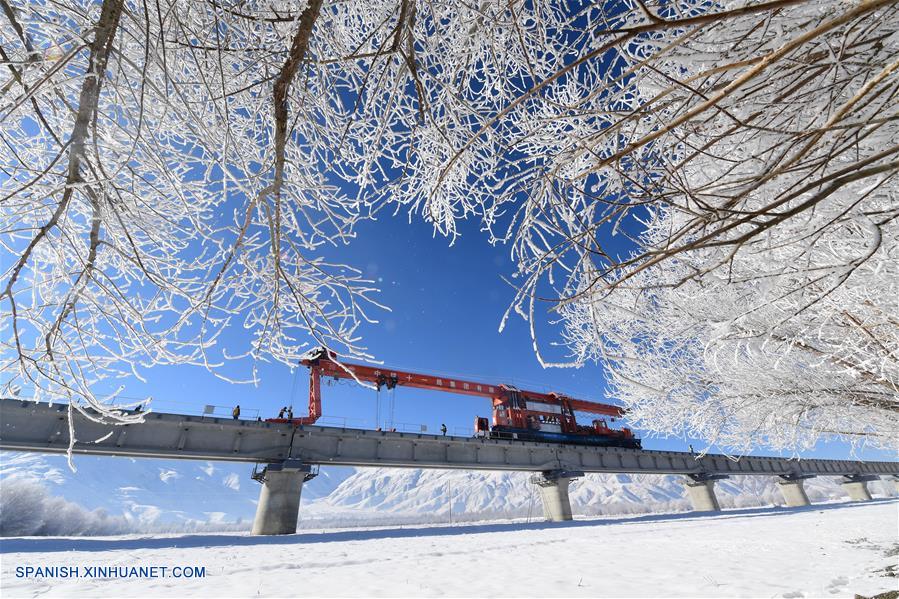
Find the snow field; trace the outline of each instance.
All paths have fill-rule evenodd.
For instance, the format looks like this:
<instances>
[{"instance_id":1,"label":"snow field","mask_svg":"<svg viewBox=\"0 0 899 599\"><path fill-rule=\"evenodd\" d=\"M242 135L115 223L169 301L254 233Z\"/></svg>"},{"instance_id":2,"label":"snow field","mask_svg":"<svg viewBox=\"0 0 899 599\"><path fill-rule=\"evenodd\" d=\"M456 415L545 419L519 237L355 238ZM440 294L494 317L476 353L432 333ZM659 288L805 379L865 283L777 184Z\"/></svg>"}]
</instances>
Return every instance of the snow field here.
<instances>
[{"instance_id":1,"label":"snow field","mask_svg":"<svg viewBox=\"0 0 899 599\"><path fill-rule=\"evenodd\" d=\"M712 514L664 514L584 520L559 524L518 523L320 531L280 537L253 537L242 534L172 535L93 538L16 538L3 540L0 588L5 597L64 596L170 597L387 596L416 597L524 596L531 597L849 597L857 593L866 596L897 589L896 578L888 576L887 568L895 569L899 547L899 499L883 499L868 503L826 504L797 509L755 508ZM16 579L14 567L27 565L205 566L207 575L201 579Z\"/></svg>"}]
</instances>

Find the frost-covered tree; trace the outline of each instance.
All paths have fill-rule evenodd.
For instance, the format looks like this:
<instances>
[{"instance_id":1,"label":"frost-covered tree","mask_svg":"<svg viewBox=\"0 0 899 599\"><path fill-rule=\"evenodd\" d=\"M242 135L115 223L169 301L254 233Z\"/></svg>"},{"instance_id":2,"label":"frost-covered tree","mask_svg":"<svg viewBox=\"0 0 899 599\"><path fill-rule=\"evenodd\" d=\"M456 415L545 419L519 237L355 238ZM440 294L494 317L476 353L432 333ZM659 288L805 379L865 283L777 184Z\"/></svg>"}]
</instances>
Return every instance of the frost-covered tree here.
<instances>
[{"instance_id":1,"label":"frost-covered tree","mask_svg":"<svg viewBox=\"0 0 899 599\"><path fill-rule=\"evenodd\" d=\"M97 382L157 364L199 364L213 369L227 358L294 360L308 338L358 351L353 332L371 288L353 270L323 260L319 246L348 238L360 208L329 175L326 165L343 154L350 169L366 156L355 147L355 136L339 141L335 132L348 124L351 110L335 102L336 94L319 103L322 88L341 85L323 70L318 79L309 73L311 33L322 4L245 7L250 13L214 2L24 2L18 5L2 0L0 107L4 272L0 299L3 303L3 368L6 392L23 387L36 398L66 398L84 415L127 422L141 417L109 409L95 392ZM337 58L356 35L346 24L315 49L319 59ZM217 347L219 335L230 325L244 326L255 338L249 348Z\"/></svg>"},{"instance_id":2,"label":"frost-covered tree","mask_svg":"<svg viewBox=\"0 0 899 599\"><path fill-rule=\"evenodd\" d=\"M109 411L95 392L101 379L140 373L153 364L197 364L213 369L227 359L294 361L309 343L326 344L346 355L365 356L356 331L372 304L372 289L356 270L330 260L353 235L354 223L383 209L419 214L441 233L453 238L459 218L481 218L493 241L511 242L521 285L515 308L532 317L535 298L550 290L569 309L609 306L643 272L650 289L705 250L719 257L688 277L694 282L728 271L758 243L780 248L784 228L813 216L822 230L787 244L791 248L823 248L820 235L842 226L886 235L895 162L896 2L785 0L762 2L473 2L274 0L64 0L52 2L0 0L0 142L3 274L0 295L5 390L21 386L37 397L69 396L75 409L90 404L108 417L132 418ZM649 222L640 253L621 259L609 232L635 214ZM606 342L586 330L579 312L569 317L571 338L580 359L601 355ZM226 346L222 332L244 326L254 339L248 347ZM851 209L845 220L830 221L824 214L834 201ZM889 306L874 298L875 307L889 315ZM801 271L814 276L818 262Z\"/></svg>"},{"instance_id":3,"label":"frost-covered tree","mask_svg":"<svg viewBox=\"0 0 899 599\"><path fill-rule=\"evenodd\" d=\"M214 370L226 359L277 360L292 365L308 344L327 345L345 355L365 356L355 330L373 303L372 288L352 267L331 262L332 248L352 238L354 224L392 201L422 215L443 233L454 235L455 219L492 200L492 189L473 187L469 179L497 168L496 148L453 157L469 136L559 68L567 47L587 34L570 25L567 10L549 5L426 3L403 0L351 2L297 1L65 0L58 2L0 0L0 67L0 187L3 276L0 286L3 391L44 398L66 397L86 416L128 421L141 416L110 410L96 390L104 378L141 374L157 364L198 364ZM246 328L254 340L246 347L225 345L222 333L233 326Z\"/></svg>"},{"instance_id":4,"label":"frost-covered tree","mask_svg":"<svg viewBox=\"0 0 899 599\"><path fill-rule=\"evenodd\" d=\"M573 166L572 187L525 213L536 224L519 229L518 245L525 281L516 307L531 310L543 280L562 272L559 307L576 364L592 358L606 362L613 393L625 403L635 424L665 434L690 434L741 452L758 445L799 450L830 434L883 446L896 446L899 428L899 37L899 6L894 2L781 2L769 13L741 14L737 4L685 3L642 8L647 25L677 19L685 24L622 45L621 88L611 125L584 137L565 166ZM614 245L616 232L628 242Z\"/></svg>"},{"instance_id":5,"label":"frost-covered tree","mask_svg":"<svg viewBox=\"0 0 899 599\"><path fill-rule=\"evenodd\" d=\"M898 367L899 260L895 222L879 233L857 213L840 214L841 206L797 217L789 229L790 239L768 234L752 241L724 267L696 276L710 265L725 259L727 251L719 248L687 251L675 261L636 273L628 283L612 290L592 290L563 307L567 339L580 357L606 360L613 391L629 408L632 421L662 433L687 434L742 451L758 445L795 449L811 447L822 434L837 434L886 446L894 444L899 426ZM653 227L661 245L671 229ZM659 227L676 219L659 218Z\"/></svg>"}]
</instances>

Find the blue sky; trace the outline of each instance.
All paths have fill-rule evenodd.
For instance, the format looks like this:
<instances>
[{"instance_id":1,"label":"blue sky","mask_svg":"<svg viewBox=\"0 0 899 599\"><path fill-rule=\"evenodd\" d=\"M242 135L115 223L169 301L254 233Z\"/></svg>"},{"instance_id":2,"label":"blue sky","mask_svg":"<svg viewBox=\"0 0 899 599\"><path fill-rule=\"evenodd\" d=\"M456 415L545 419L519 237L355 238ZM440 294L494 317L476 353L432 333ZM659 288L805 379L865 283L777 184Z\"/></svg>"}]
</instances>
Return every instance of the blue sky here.
<instances>
[{"instance_id":1,"label":"blue sky","mask_svg":"<svg viewBox=\"0 0 899 599\"><path fill-rule=\"evenodd\" d=\"M410 225L405 214L392 216L382 213L378 221L361 223L356 240L336 252L342 261L362 269L382 290L378 300L392 308L392 312L372 312L381 322L360 327L367 348L387 366L421 372L450 374L496 383L510 383L526 389L561 391L582 399L616 402L607 396L601 366L593 365L579 369L542 369L533 352L527 324L517 317L511 317L505 331L498 333L498 325L515 292L500 276L513 272L508 247L492 247L474 222L463 223L461 235L451 247L447 238L433 236L431 227L417 218ZM291 370L282 364L268 363L259 366L260 385L235 385L219 380L201 368L181 366L152 369L146 373L148 384L128 383L126 396L153 395L157 411L197 413L206 403L220 406L217 413L226 414L234 404L240 404L245 417L274 417L281 406L292 404L296 414L306 413L309 373L304 367ZM399 429L418 430L422 424L435 433L442 423L457 434L470 434L474 416L490 416L489 400L401 388L394 391L393 421ZM346 380L323 388L324 423L344 423L353 427L374 428L377 411L377 393ZM655 439L645 440L646 448L684 450L692 443L697 449L705 445L696 439ZM842 458L851 454L848 445L831 442L806 456ZM544 341L542 348L550 351L554 331L544 318L540 328ZM390 396L382 391L380 407L381 425L390 417ZM225 374L244 379L246 364L224 368ZM248 342L240 328L228 333L228 343ZM890 459L886 452L862 451L858 457L869 459Z\"/></svg>"}]
</instances>

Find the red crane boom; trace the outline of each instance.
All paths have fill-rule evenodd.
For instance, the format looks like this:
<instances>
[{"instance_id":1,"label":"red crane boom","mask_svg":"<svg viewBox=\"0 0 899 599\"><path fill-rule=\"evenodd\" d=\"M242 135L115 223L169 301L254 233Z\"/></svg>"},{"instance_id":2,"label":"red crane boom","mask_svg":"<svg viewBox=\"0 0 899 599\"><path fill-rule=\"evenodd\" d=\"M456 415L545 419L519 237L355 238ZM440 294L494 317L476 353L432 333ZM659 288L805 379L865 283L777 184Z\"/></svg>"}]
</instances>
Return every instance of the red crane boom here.
<instances>
[{"instance_id":1,"label":"red crane boom","mask_svg":"<svg viewBox=\"0 0 899 599\"><path fill-rule=\"evenodd\" d=\"M321 378L354 379L390 389L400 386L491 398L496 405L508 399L510 395L516 395L536 404L558 405L566 404L571 410L613 417L623 416L623 409L617 406L571 398L561 394L520 390L508 385L494 385L449 377L402 371L386 367L335 361L334 354L321 347L306 354L300 363L310 369L309 416L291 419L295 424L314 424L321 415Z\"/></svg>"}]
</instances>

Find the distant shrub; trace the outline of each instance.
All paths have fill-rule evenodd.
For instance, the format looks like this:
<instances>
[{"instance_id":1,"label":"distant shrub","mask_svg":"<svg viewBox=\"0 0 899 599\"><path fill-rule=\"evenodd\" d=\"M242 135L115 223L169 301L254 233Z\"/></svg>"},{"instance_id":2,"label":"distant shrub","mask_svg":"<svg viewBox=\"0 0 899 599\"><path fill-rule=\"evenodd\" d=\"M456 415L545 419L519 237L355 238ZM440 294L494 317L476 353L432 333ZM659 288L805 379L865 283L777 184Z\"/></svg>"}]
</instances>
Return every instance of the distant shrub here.
<instances>
[{"instance_id":1,"label":"distant shrub","mask_svg":"<svg viewBox=\"0 0 899 599\"><path fill-rule=\"evenodd\" d=\"M21 477L12 477L3 481L0 487L0 536L71 536L120 534L133 531L132 527L123 517L111 517L102 509L90 511L79 505L49 494L46 488L41 482L34 479Z\"/></svg>"},{"instance_id":2,"label":"distant shrub","mask_svg":"<svg viewBox=\"0 0 899 599\"><path fill-rule=\"evenodd\" d=\"M78 504L52 495L41 481L29 477L15 476L4 479L0 485L0 537L27 536L100 536L133 533L211 532L242 531L249 529L247 522L239 521L234 523L222 522L205 522L194 520L175 522L142 522L123 516L110 516L105 509L89 510Z\"/></svg>"}]
</instances>

